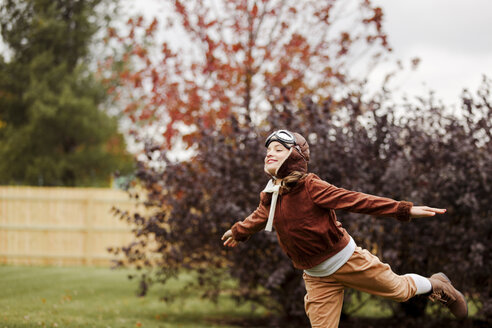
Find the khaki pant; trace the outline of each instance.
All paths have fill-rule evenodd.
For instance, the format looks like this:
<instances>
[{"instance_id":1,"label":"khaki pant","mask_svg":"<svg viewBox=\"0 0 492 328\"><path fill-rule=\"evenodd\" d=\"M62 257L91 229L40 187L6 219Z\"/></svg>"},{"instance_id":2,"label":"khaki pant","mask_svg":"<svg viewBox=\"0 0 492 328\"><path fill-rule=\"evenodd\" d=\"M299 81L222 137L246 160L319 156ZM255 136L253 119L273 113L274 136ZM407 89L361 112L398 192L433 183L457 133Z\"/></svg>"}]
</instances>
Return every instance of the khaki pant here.
<instances>
[{"instance_id":1,"label":"khaki pant","mask_svg":"<svg viewBox=\"0 0 492 328\"><path fill-rule=\"evenodd\" d=\"M388 264L384 264L375 256L368 251L357 246L355 252L347 262L332 275L324 277L316 277L310 276L304 273L303 277L305 282L307 293L305 297L305 307L306 313L309 318L312 327L323 328L334 328L338 327L343 302L344 288L351 288L400 302L405 301L416 295L417 288L412 278L408 276L401 276L394 273Z\"/></svg>"}]
</instances>

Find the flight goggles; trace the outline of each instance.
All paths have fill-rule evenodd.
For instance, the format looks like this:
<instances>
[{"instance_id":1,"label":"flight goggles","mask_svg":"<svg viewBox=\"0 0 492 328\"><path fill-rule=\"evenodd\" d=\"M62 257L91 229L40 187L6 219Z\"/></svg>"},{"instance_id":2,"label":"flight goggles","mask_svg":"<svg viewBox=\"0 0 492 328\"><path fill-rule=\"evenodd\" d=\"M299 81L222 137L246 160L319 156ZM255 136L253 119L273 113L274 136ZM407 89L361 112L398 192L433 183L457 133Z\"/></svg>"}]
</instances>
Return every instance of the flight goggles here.
<instances>
[{"instance_id":1,"label":"flight goggles","mask_svg":"<svg viewBox=\"0 0 492 328\"><path fill-rule=\"evenodd\" d=\"M295 141L295 137L290 131L286 130L277 130L270 134L266 140L265 145L265 147L268 147L271 142L276 141L280 142L282 144L287 148L289 148L297 145Z\"/></svg>"}]
</instances>

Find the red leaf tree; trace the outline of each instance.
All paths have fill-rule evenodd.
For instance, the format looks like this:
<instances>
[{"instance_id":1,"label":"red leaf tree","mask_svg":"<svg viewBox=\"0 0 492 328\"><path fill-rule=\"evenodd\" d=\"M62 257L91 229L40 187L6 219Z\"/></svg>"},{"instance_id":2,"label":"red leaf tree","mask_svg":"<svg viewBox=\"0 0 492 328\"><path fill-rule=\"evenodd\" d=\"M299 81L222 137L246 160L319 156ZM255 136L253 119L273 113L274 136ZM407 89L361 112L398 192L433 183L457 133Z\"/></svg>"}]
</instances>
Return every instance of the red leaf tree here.
<instances>
[{"instance_id":1,"label":"red leaf tree","mask_svg":"<svg viewBox=\"0 0 492 328\"><path fill-rule=\"evenodd\" d=\"M169 0L162 3L166 9L149 22L141 16L129 19L127 23L128 31L109 29L107 40L119 45L117 55L110 56L101 62L101 69L123 116L129 118L129 132L137 138L142 138L141 125L159 126L159 132L164 137L163 148L171 149L181 137L187 147L199 136L198 126L206 127L215 126L224 133L230 130L229 115L233 114L241 122L261 122L274 103L287 99L300 99L307 94L321 98L338 94L362 81L363 77L354 77L350 70L361 58L378 58L383 52L390 51L382 25L382 11L369 0L342 1L292 0L238 0L224 1Z\"/></svg>"}]
</instances>

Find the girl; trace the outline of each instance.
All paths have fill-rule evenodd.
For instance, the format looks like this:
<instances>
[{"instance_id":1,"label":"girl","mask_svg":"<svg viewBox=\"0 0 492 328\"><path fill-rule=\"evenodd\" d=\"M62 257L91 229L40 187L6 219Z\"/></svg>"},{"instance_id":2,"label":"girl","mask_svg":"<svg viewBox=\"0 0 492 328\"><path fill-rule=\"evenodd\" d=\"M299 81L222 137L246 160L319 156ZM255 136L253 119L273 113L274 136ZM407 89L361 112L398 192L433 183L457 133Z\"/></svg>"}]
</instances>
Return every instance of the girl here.
<instances>
[{"instance_id":1,"label":"girl","mask_svg":"<svg viewBox=\"0 0 492 328\"><path fill-rule=\"evenodd\" d=\"M344 287L348 287L401 302L420 294L427 294L431 300L443 303L459 320L467 317L468 312L466 300L443 273L437 273L428 278L415 274L398 275L393 272L388 264L384 264L375 256L368 251L357 246L352 238L337 220L335 210L339 209L379 216L393 217L402 221L409 221L413 218L431 217L437 214L443 214L447 210L414 205L410 202L394 200L338 188L322 180L313 173L307 173L307 165L310 156L308 143L301 135L283 129L272 133L266 140L265 171L271 178L260 196L261 200L257 209L243 221L238 222L222 236L225 246L236 247L240 241L245 241L253 234L264 228L269 232L274 226L281 247L292 261L295 267L304 270L303 276L307 292L305 298L305 311L313 327L338 327L343 300Z\"/></svg>"}]
</instances>

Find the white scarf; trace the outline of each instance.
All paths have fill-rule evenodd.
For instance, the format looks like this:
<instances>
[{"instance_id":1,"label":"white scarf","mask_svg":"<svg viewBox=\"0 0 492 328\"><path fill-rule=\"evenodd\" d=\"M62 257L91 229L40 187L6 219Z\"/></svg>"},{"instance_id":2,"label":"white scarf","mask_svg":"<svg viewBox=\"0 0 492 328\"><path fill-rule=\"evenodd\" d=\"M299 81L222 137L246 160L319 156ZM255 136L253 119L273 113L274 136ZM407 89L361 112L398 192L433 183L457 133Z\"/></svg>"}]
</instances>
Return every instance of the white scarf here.
<instances>
[{"instance_id":1,"label":"white scarf","mask_svg":"<svg viewBox=\"0 0 492 328\"><path fill-rule=\"evenodd\" d=\"M264 192L268 193L272 193L272 197L269 214L267 222L265 229L267 231L272 231L273 220L276 206L277 199L279 194L280 185L275 185L272 178L271 180L270 178L267 185L263 191Z\"/></svg>"}]
</instances>

